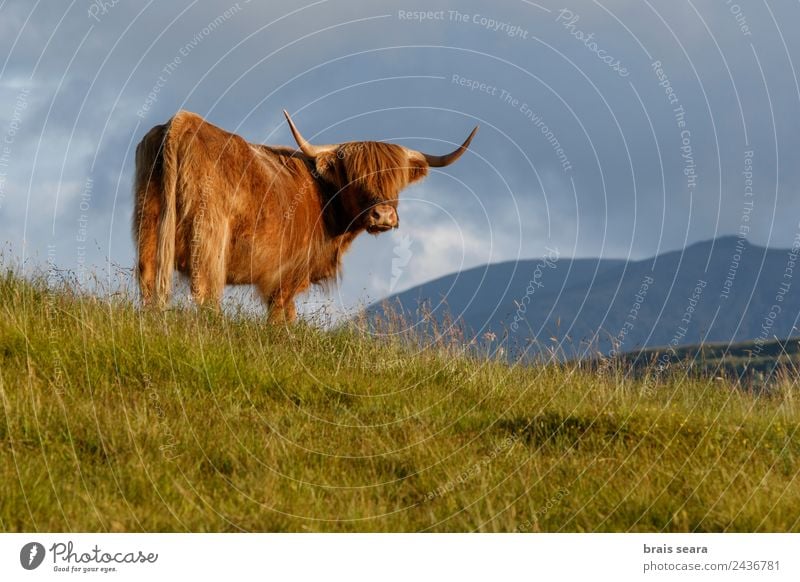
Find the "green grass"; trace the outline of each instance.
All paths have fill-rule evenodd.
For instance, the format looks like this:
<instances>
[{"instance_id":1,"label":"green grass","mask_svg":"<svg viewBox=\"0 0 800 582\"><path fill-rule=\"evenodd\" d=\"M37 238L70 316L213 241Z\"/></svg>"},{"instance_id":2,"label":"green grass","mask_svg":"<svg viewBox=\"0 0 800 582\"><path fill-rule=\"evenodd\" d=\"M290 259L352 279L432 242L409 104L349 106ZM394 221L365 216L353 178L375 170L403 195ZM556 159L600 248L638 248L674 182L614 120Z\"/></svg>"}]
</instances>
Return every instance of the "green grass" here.
<instances>
[{"instance_id":1,"label":"green grass","mask_svg":"<svg viewBox=\"0 0 800 582\"><path fill-rule=\"evenodd\" d=\"M40 280L24 281L8 272L0 277L0 530L6 531L800 531L800 412L797 383L787 378L765 395L748 394L723 381L680 377L631 379L618 367L599 374L572 364L512 368L505 363L464 356L444 338L420 352L399 341L373 338L353 328L327 332L302 323L289 329L267 326L257 318L177 308L163 313L143 310L124 297L99 298L50 289Z\"/></svg>"}]
</instances>

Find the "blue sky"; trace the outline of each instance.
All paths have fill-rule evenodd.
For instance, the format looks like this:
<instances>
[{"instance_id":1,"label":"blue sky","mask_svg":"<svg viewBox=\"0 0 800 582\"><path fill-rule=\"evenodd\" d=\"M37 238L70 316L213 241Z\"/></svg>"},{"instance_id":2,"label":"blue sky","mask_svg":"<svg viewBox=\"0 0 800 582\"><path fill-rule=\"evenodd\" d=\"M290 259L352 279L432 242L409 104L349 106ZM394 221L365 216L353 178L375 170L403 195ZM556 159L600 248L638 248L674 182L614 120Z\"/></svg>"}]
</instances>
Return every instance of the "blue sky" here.
<instances>
[{"instance_id":1,"label":"blue sky","mask_svg":"<svg viewBox=\"0 0 800 582\"><path fill-rule=\"evenodd\" d=\"M396 234L360 238L346 259L343 281L326 300L346 309L456 270L485 263L543 256L552 247L563 256L644 257L720 235L741 233L757 244L788 247L799 231L800 86L794 65L800 55L800 2L764 2L619 0L600 2L387 2L340 0L309 2L168 2L26 0L0 2L0 226L6 254L24 260L28 270L50 261L62 268L101 274L132 266L133 248L130 234L132 153L146 130L185 107L254 142L292 144L281 110L287 108L306 135L325 143L363 139L388 140L433 153L448 151L477 123L482 127L468 155L404 192L400 209L402 227Z\"/></svg>"}]
</instances>

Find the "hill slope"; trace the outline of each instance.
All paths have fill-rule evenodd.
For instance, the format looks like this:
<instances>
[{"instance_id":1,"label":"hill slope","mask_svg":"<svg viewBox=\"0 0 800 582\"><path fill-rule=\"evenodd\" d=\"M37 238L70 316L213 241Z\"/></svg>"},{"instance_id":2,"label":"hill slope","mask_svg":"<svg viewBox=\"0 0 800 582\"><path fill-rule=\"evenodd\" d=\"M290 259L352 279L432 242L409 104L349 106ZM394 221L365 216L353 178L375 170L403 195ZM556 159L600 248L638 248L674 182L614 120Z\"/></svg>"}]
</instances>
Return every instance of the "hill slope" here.
<instances>
[{"instance_id":1,"label":"hill slope","mask_svg":"<svg viewBox=\"0 0 800 582\"><path fill-rule=\"evenodd\" d=\"M465 357L454 343L444 340L417 352L395 341L378 340L348 329L327 333L302 324L290 329L268 327L258 320L177 309L165 313L141 312L125 298L81 297L7 274L0 276L0 519L2 531L629 531L800 531L800 438L800 412L796 381L779 385L768 395L756 397L719 382L680 377L632 380L617 368L598 375L571 364L522 368Z\"/></svg>"},{"instance_id":2,"label":"hill slope","mask_svg":"<svg viewBox=\"0 0 800 582\"><path fill-rule=\"evenodd\" d=\"M391 297L370 309L371 315L379 315L386 304L403 311L411 325L422 318L418 306L426 301L433 316L440 317L446 312L477 334L490 330L497 333L509 332L512 342L527 350L530 340L549 346L551 336L559 340L559 348L569 355L622 352L657 346L783 338L796 334L800 309L800 293L791 278L798 256L788 250L759 248L735 237L724 237L641 261L553 258L490 265L443 277Z\"/></svg>"},{"instance_id":3,"label":"hill slope","mask_svg":"<svg viewBox=\"0 0 800 582\"><path fill-rule=\"evenodd\" d=\"M707 377L725 378L736 383L749 390L769 389L772 383L784 381L788 378L796 377L800 368L800 341L795 339L762 342L714 343L664 348L652 348L620 354L615 359L615 365L628 369L635 375L662 374L668 371ZM608 366L608 359L598 358L591 360L593 366Z\"/></svg>"}]
</instances>

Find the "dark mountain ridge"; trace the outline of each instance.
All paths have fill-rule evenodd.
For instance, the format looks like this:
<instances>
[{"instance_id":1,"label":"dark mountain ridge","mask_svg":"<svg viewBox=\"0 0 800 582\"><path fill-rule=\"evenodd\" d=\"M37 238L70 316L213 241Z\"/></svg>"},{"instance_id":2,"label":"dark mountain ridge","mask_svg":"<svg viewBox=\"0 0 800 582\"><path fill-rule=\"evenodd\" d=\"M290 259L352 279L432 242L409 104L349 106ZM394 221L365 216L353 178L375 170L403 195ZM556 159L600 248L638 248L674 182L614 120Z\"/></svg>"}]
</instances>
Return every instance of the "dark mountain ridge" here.
<instances>
[{"instance_id":1,"label":"dark mountain ridge","mask_svg":"<svg viewBox=\"0 0 800 582\"><path fill-rule=\"evenodd\" d=\"M766 341L795 335L800 311L800 293L793 281L800 243L791 249L766 248L751 244L743 238L730 236L693 244L682 250L667 252L652 258L634 261L615 259L575 259L559 256L554 251L542 258L486 265L442 277L390 297L368 308L368 315L379 316L388 309L400 311L409 324L417 324L426 316L441 320L454 319L471 335L479 336L488 332L507 338L511 346L555 346L569 357L628 352L659 346L676 346L714 342Z\"/></svg>"}]
</instances>

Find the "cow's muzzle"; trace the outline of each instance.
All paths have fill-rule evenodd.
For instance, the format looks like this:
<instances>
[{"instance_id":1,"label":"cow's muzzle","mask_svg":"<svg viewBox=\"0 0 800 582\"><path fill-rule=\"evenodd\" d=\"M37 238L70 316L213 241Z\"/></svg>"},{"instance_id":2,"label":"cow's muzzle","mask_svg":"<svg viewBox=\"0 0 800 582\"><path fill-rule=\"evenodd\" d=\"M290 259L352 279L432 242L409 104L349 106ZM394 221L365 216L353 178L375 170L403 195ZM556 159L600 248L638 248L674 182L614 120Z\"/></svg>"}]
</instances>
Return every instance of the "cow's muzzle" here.
<instances>
[{"instance_id":1,"label":"cow's muzzle","mask_svg":"<svg viewBox=\"0 0 800 582\"><path fill-rule=\"evenodd\" d=\"M373 207L369 212L367 223L367 231L372 234L388 231L399 226L399 221L395 208L389 205L381 204Z\"/></svg>"}]
</instances>

